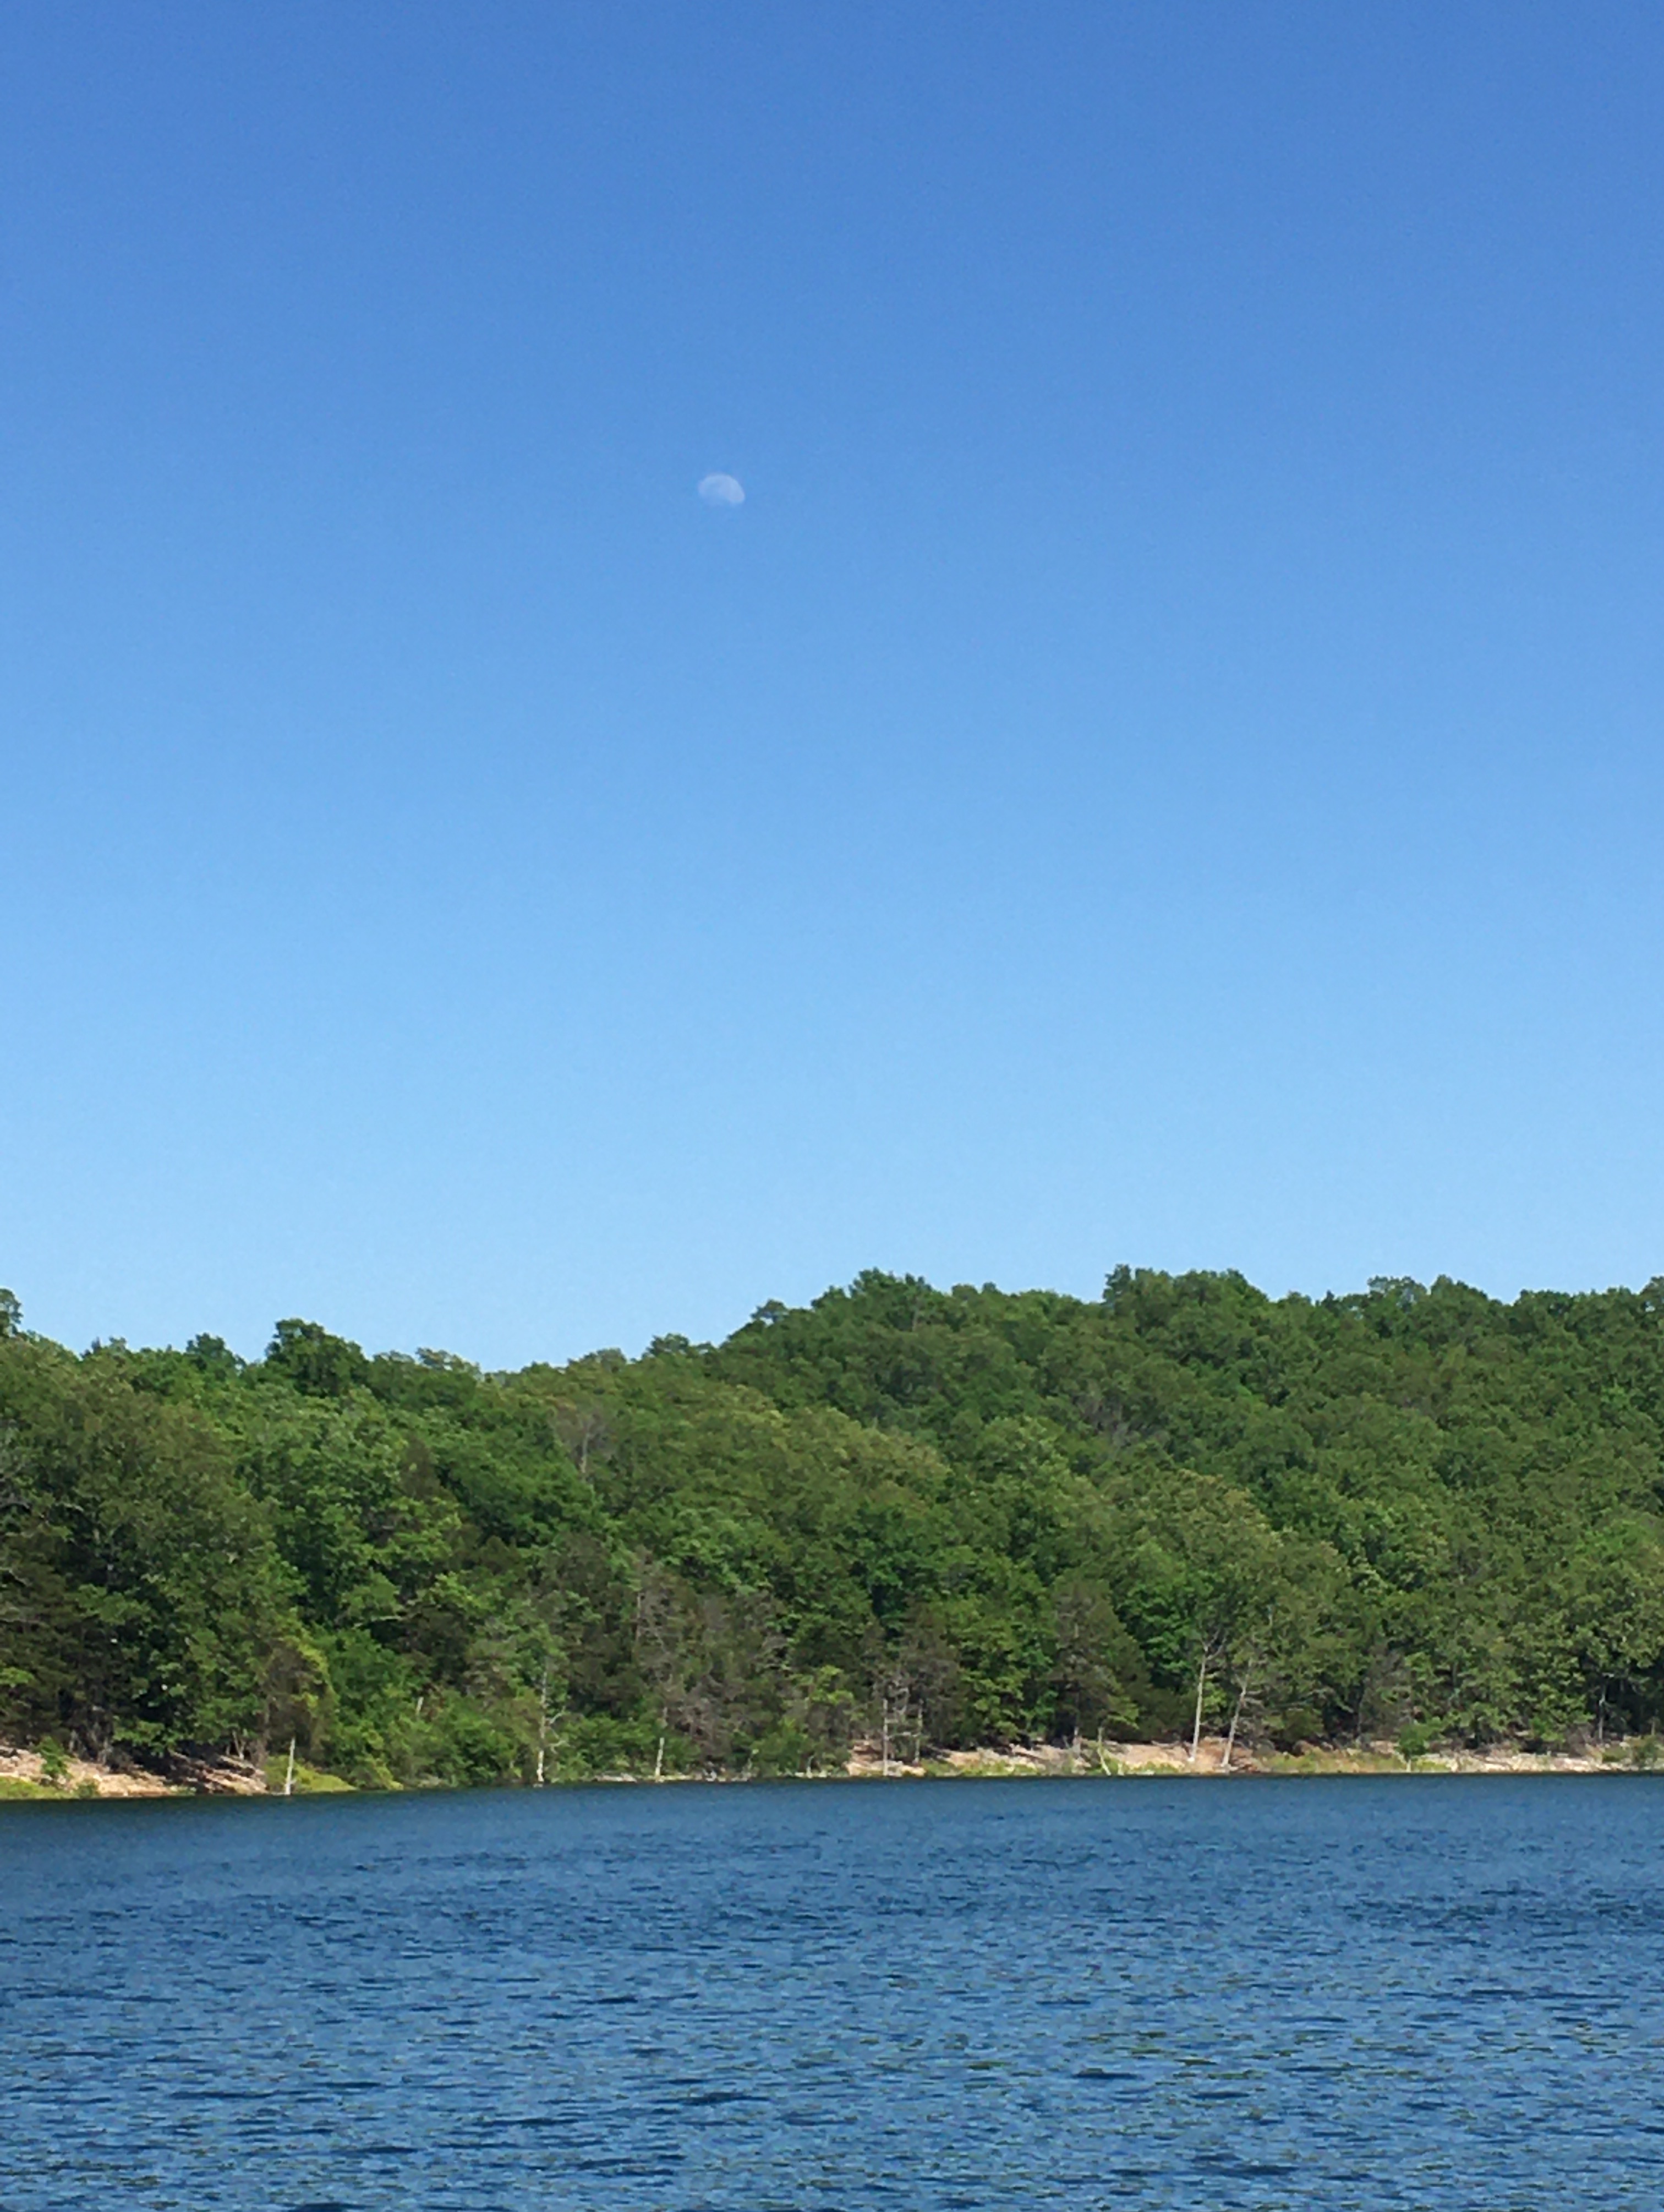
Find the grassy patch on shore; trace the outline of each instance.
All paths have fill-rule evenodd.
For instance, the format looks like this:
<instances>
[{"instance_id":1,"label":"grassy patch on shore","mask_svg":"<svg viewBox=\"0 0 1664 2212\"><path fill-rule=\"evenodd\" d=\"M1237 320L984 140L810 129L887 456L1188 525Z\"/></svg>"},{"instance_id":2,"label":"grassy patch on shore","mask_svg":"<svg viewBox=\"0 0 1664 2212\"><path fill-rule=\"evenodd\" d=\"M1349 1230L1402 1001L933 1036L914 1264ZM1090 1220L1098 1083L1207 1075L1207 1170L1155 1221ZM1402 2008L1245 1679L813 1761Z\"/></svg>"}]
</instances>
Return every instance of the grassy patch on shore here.
<instances>
[{"instance_id":1,"label":"grassy patch on shore","mask_svg":"<svg viewBox=\"0 0 1664 2212\"><path fill-rule=\"evenodd\" d=\"M296 1795L354 1793L355 1785L339 1776L297 1760L295 1770L292 1793ZM287 1755L268 1758L264 1769L267 1794L283 1796L288 1771Z\"/></svg>"},{"instance_id":2,"label":"grassy patch on shore","mask_svg":"<svg viewBox=\"0 0 1664 2212\"><path fill-rule=\"evenodd\" d=\"M1281 1753L1272 1752L1259 1755L1254 1762L1261 1771L1278 1775L1315 1775L1403 1773L1413 1763L1397 1753L1364 1750L1309 1748L1303 1751Z\"/></svg>"}]
</instances>

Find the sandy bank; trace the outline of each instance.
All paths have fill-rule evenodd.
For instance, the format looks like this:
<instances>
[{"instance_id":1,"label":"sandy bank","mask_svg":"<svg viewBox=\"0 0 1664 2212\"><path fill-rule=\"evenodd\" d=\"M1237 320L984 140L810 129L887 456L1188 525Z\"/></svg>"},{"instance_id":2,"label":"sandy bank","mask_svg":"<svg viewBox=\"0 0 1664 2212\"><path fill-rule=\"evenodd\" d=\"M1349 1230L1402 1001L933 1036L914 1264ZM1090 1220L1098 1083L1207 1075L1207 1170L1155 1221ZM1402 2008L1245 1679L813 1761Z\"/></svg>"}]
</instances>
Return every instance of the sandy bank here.
<instances>
[{"instance_id":1,"label":"sandy bank","mask_svg":"<svg viewBox=\"0 0 1664 2212\"><path fill-rule=\"evenodd\" d=\"M1436 1750L1410 1761L1389 1741L1344 1748L1309 1747L1288 1753L1245 1752L1239 1741L1227 1763L1224 1737L1204 1737L1192 1763L1188 1745L1174 1742L1088 1742L1077 1747L1012 1747L941 1753L909 1763L893 1758L886 1769L878 1745L857 1744L845 1771L858 1778L908 1776L1178 1776L1227 1779L1257 1775L1612 1773L1633 1770L1637 1762L1629 1746L1609 1745L1603 1753L1532 1752L1501 1747L1481 1752Z\"/></svg>"},{"instance_id":2,"label":"sandy bank","mask_svg":"<svg viewBox=\"0 0 1664 2212\"><path fill-rule=\"evenodd\" d=\"M1598 1753L1534 1752L1500 1747L1482 1752L1435 1750L1410 1761L1387 1741L1345 1748L1307 1747L1291 1753L1246 1753L1239 1742L1227 1764L1225 1740L1204 1737L1193 1764L1187 1743L1160 1742L989 1747L884 1760L878 1742L858 1742L845 1765L811 1778L852 1779L1178 1777L1227 1780L1255 1776L1596 1774L1631 1773L1645 1763L1636 1743L1610 1743ZM147 1798L185 1796L255 1796L282 1793L281 1762L265 1773L228 1761L177 1759L167 1776L72 1758L49 1765L37 1751L0 1746L0 1799ZM296 1795L351 1790L354 1785L321 1771L301 1766L295 1777ZM622 1773L592 1778L602 1782L642 1784L648 1777ZM664 1782L749 1778L666 1774Z\"/></svg>"},{"instance_id":3,"label":"sandy bank","mask_svg":"<svg viewBox=\"0 0 1664 2212\"><path fill-rule=\"evenodd\" d=\"M265 1782L258 1773L228 1760L178 1759L172 1762L169 1777L131 1766L114 1767L75 1757L49 1762L39 1751L0 1746L0 1796L109 1798L151 1798L182 1795L256 1795L264 1793Z\"/></svg>"}]
</instances>

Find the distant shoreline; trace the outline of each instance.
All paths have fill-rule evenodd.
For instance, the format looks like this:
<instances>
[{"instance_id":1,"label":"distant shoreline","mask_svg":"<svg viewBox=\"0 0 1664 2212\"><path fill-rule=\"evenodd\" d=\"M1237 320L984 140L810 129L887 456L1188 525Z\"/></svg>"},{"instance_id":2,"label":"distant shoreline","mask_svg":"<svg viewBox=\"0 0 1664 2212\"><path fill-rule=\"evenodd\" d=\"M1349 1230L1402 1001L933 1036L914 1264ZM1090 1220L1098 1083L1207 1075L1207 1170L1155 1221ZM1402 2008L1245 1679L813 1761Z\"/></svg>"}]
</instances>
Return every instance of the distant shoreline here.
<instances>
[{"instance_id":1,"label":"distant shoreline","mask_svg":"<svg viewBox=\"0 0 1664 2212\"><path fill-rule=\"evenodd\" d=\"M1266 1776L1361 1776L1426 1774L1611 1774L1643 1771L1652 1764L1650 1753L1637 1756L1637 1747L1652 1739L1606 1746L1602 1753L1533 1752L1501 1745L1482 1751L1435 1748L1411 1759L1388 1741L1344 1747L1311 1746L1294 1752L1246 1751L1238 1744L1227 1762L1224 1737L1204 1737L1192 1762L1187 1745L1169 1741L995 1749L949 1753L893 1772L976 1776L1108 1776L1120 1778L1160 1776L1226 1780ZM882 1771L869 1760L851 1759L851 1774Z\"/></svg>"},{"instance_id":2,"label":"distant shoreline","mask_svg":"<svg viewBox=\"0 0 1664 2212\"><path fill-rule=\"evenodd\" d=\"M1436 1749L1410 1759L1388 1741L1347 1747L1309 1747L1289 1753L1232 1751L1228 1766L1224 1738L1204 1737L1193 1763L1187 1745L1173 1742L1085 1743L1077 1747L991 1747L885 1761L878 1745L858 1744L842 1766L776 1778L825 1782L941 1779L1181 1778L1201 1780L1386 1775L1624 1775L1655 1770L1658 1746L1649 1737L1609 1743L1598 1753L1534 1752L1500 1745L1484 1751ZM232 1762L199 1761L181 1779L72 1758L53 1764L55 1777L39 1751L0 1747L0 1802L283 1796L281 1762L272 1761L265 1772ZM386 1794L302 1765L296 1769L294 1795ZM552 1778L548 1788L611 1784L654 1787L652 1775L616 1772ZM668 1774L657 1778L662 1784L695 1782L736 1784L763 1778L743 1771ZM456 1794L454 1786L435 1782L415 1786Z\"/></svg>"}]
</instances>

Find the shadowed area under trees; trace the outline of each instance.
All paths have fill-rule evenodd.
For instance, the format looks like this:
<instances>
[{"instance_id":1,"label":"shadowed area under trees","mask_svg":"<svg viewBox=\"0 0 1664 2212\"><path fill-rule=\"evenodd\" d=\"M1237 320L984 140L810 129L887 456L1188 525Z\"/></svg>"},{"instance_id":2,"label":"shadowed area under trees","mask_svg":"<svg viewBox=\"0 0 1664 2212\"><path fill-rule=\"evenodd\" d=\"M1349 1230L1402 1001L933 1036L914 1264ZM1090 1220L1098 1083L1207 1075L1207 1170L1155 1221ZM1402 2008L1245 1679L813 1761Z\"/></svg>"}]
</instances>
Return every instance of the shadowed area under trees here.
<instances>
[{"instance_id":1,"label":"shadowed area under trees","mask_svg":"<svg viewBox=\"0 0 1664 2212\"><path fill-rule=\"evenodd\" d=\"M1558 1745L1655 1729L1664 1711L1664 1287L1497 1302L1454 1282L1377 1281L1358 1297L1270 1300L1237 1275L1119 1270L1098 1302L868 1274L799 1310L769 1304L720 1346L660 1338L636 1361L615 1352L495 1376L441 1352L372 1356L309 1322L281 1322L263 1361L246 1364L210 1335L174 1352L99 1345L80 1358L25 1330L16 1299L0 1294L0 1736L151 1764L215 1749L257 1759L294 1741L306 1760L361 1784L531 1780L609 1772L824 1771L865 1738L910 1757L934 1747L1232 1731L1241 1745L1380 1738Z\"/></svg>"}]
</instances>

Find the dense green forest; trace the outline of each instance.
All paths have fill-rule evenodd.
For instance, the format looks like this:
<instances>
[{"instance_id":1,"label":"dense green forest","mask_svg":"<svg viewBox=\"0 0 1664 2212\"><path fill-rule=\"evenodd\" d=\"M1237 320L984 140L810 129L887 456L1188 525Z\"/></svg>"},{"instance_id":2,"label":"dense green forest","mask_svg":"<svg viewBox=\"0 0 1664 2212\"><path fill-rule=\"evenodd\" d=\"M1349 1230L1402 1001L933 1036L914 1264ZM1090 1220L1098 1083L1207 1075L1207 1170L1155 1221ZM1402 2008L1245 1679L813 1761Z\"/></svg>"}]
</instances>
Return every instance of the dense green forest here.
<instances>
[{"instance_id":1,"label":"dense green forest","mask_svg":"<svg viewBox=\"0 0 1664 2212\"><path fill-rule=\"evenodd\" d=\"M899 1749L1182 1734L1235 1724L1242 1741L1579 1741L1655 1729L1664 1708L1664 1287L1497 1302L1453 1282L1378 1281L1357 1297L1270 1300L1237 1275L1120 1270L1097 1302L867 1275L799 1310L771 1304L720 1346L665 1337L633 1361L615 1352L497 1375L438 1352L371 1356L311 1322L284 1321L258 1363L203 1335L179 1352L100 1344L80 1358L24 1329L15 1299L0 1293L0 1738L154 1764L216 1747L252 1759L295 1740L304 1759L362 1784L480 1781L622 1771L817 1771L883 1729Z\"/></svg>"}]
</instances>

